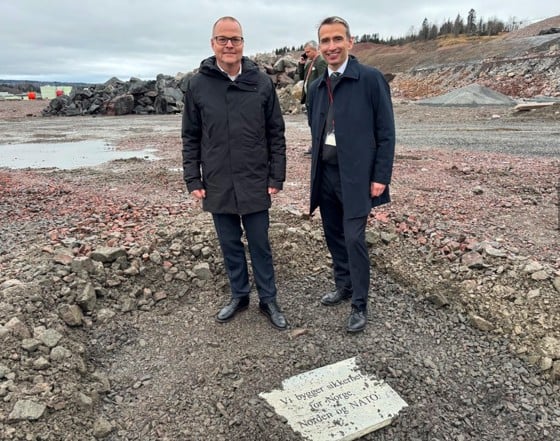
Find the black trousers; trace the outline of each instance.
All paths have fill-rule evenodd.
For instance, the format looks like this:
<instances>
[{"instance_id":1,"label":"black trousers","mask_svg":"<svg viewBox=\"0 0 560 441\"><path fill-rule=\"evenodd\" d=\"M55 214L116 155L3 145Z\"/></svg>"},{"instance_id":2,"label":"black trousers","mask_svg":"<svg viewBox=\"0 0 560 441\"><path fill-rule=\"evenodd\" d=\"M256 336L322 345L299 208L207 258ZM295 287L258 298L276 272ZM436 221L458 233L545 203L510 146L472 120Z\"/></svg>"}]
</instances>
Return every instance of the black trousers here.
<instances>
[{"instance_id":1,"label":"black trousers","mask_svg":"<svg viewBox=\"0 0 560 441\"><path fill-rule=\"evenodd\" d=\"M352 292L352 305L363 311L367 310L368 295L370 278L370 261L365 236L365 231L367 220L367 216L349 219L344 218L344 210L342 199L339 169L337 165L330 165L321 163L321 175L320 200L319 205L326 242L332 257L335 284L337 289Z\"/></svg>"},{"instance_id":2,"label":"black trousers","mask_svg":"<svg viewBox=\"0 0 560 441\"><path fill-rule=\"evenodd\" d=\"M229 280L233 298L250 295L251 285L249 281L248 267L244 245L241 240L244 228L246 236L256 285L260 301L264 303L268 303L276 298L276 287L272 256L268 235L269 223L269 214L268 210L245 215L227 214L213 214L214 224L223 255L226 270Z\"/></svg>"}]
</instances>

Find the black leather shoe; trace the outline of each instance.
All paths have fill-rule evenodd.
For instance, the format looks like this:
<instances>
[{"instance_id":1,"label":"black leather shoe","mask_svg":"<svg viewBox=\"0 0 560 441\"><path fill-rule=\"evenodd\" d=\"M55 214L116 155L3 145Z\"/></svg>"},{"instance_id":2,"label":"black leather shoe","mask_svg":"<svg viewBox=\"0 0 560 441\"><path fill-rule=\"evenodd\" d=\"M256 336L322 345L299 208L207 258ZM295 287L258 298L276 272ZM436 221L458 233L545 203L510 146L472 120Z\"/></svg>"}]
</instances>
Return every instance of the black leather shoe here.
<instances>
[{"instance_id":1,"label":"black leather shoe","mask_svg":"<svg viewBox=\"0 0 560 441\"><path fill-rule=\"evenodd\" d=\"M351 299L352 295L350 292L342 290L335 290L337 291L330 292L324 295L321 299L321 304L328 306L332 306L337 305L344 301Z\"/></svg>"},{"instance_id":2,"label":"black leather shoe","mask_svg":"<svg viewBox=\"0 0 560 441\"><path fill-rule=\"evenodd\" d=\"M278 305L274 299L273 301L266 303L260 303L259 306L260 312L268 317L272 325L278 329L283 330L287 328L287 322L285 317L283 313Z\"/></svg>"},{"instance_id":3,"label":"black leather shoe","mask_svg":"<svg viewBox=\"0 0 560 441\"><path fill-rule=\"evenodd\" d=\"M367 316L365 311L361 311L355 307L352 307L352 310L348 319L347 327L347 331L351 333L361 332L365 329L367 322Z\"/></svg>"},{"instance_id":4,"label":"black leather shoe","mask_svg":"<svg viewBox=\"0 0 560 441\"><path fill-rule=\"evenodd\" d=\"M247 309L249 304L249 296L244 296L242 297L232 298L229 303L220 310L217 315L216 318L218 322L226 322L232 319L237 313Z\"/></svg>"}]
</instances>

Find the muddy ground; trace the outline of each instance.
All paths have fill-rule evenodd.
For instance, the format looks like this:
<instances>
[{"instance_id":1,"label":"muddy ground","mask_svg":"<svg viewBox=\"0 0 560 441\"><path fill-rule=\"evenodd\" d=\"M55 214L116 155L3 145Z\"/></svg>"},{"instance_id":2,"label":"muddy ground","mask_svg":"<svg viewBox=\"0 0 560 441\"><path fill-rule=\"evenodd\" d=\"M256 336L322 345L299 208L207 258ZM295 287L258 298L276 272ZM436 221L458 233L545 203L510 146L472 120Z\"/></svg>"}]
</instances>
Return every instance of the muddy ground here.
<instances>
[{"instance_id":1,"label":"muddy ground","mask_svg":"<svg viewBox=\"0 0 560 441\"><path fill-rule=\"evenodd\" d=\"M348 306L324 309L317 300L332 287L329 261L317 216L307 218L309 160L303 156L310 139L303 115L287 116L288 172L284 191L274 198L271 232L280 300L292 327L286 332L275 331L254 307L229 324L216 324L214 314L228 297L228 287L210 218L185 191L180 172L180 115L155 116L41 118L39 102L0 102L1 143L55 142L100 139L124 150L156 149L157 162L140 157L79 169L0 169L0 343L0 438L23 440L262 440L297 440L302 438L257 395L279 387L284 378L356 355L365 371L385 379L410 405L390 426L362 439L551 440L560 438L560 278L558 185L560 148L558 108L519 114L506 107L450 108L424 107L405 102L396 103L398 142L391 204L372 213L368 229L373 272L368 329L357 337L343 332Z\"/></svg>"}]
</instances>

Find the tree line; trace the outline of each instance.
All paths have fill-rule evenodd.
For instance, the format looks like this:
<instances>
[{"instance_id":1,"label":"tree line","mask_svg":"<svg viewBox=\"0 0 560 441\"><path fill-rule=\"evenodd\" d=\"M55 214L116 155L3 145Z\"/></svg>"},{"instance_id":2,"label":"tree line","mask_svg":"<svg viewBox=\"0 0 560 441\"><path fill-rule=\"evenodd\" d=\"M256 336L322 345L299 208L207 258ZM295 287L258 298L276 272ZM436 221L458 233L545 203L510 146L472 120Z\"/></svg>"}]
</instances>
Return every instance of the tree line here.
<instances>
[{"instance_id":1,"label":"tree line","mask_svg":"<svg viewBox=\"0 0 560 441\"><path fill-rule=\"evenodd\" d=\"M396 37L380 38L378 33L366 34L359 36L354 36L354 43L372 43L392 45L398 45L416 41L424 41L433 40L443 36L452 36L457 37L461 35L470 36L494 36L504 32L510 32L519 29L522 23L514 18L512 18L507 22L494 18L485 21L481 18L477 20L477 15L475 10L471 8L467 14L466 21L459 13L454 20L448 19L439 26L432 23L426 18L422 21L419 31L415 31L413 26L405 37ZM303 51L303 44L298 47L292 46L291 48L287 47L279 48L274 50L275 55L283 55L290 52Z\"/></svg>"}]
</instances>

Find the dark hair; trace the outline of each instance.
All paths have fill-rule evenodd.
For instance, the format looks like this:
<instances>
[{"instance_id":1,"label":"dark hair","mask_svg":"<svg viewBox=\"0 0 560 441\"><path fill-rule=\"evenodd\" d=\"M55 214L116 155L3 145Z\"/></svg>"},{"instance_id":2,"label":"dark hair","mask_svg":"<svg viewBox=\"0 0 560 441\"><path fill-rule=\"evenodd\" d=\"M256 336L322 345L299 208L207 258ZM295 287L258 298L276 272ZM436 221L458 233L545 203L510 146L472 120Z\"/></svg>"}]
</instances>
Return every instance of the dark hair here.
<instances>
[{"instance_id":1,"label":"dark hair","mask_svg":"<svg viewBox=\"0 0 560 441\"><path fill-rule=\"evenodd\" d=\"M337 24L337 23L341 24L345 27L347 36L350 40L352 37L350 31L349 25L346 20L340 17L336 16L331 16L322 20L318 28L318 32L322 26L325 25Z\"/></svg>"}]
</instances>

